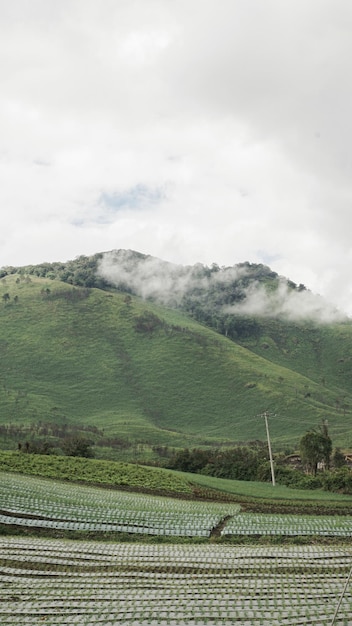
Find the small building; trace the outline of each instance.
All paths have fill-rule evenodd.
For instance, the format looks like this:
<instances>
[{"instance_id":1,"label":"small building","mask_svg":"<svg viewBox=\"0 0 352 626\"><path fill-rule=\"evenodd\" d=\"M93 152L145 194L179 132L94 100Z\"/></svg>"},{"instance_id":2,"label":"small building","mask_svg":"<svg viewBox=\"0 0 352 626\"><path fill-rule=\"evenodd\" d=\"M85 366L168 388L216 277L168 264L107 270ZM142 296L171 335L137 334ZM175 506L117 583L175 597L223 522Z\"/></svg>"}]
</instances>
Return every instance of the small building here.
<instances>
[{"instance_id":1,"label":"small building","mask_svg":"<svg viewBox=\"0 0 352 626\"><path fill-rule=\"evenodd\" d=\"M287 456L286 456L284 461L285 465L292 467L295 469L302 469L302 463L300 455L296 454L291 454Z\"/></svg>"},{"instance_id":2,"label":"small building","mask_svg":"<svg viewBox=\"0 0 352 626\"><path fill-rule=\"evenodd\" d=\"M347 467L352 468L352 453L351 453L344 455L346 465Z\"/></svg>"}]
</instances>

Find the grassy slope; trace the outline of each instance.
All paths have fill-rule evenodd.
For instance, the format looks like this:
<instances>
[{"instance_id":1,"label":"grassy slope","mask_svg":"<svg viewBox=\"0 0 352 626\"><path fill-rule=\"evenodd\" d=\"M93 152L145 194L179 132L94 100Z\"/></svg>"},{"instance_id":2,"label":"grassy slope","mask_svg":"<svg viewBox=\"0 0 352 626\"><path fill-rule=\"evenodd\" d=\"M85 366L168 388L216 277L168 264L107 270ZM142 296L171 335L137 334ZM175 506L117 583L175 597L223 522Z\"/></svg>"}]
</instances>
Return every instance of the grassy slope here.
<instances>
[{"instance_id":1,"label":"grassy slope","mask_svg":"<svg viewBox=\"0 0 352 626\"><path fill-rule=\"evenodd\" d=\"M192 484L196 484L203 487L230 494L234 496L249 498L255 498L269 500L288 500L294 503L298 501L316 503L334 503L347 503L352 504L352 496L318 490L313 490L293 489L280 484L274 487L271 483L267 483L252 481L245 481L222 479L198 474L194 474L183 472L173 472L174 475L188 481Z\"/></svg>"},{"instance_id":2,"label":"grassy slope","mask_svg":"<svg viewBox=\"0 0 352 626\"><path fill-rule=\"evenodd\" d=\"M34 278L28 283L15 276L0 280L0 423L60 420L99 426L108 434L167 445L190 446L208 442L265 439L264 421L256 416L267 408L279 415L270 422L271 437L279 443L296 443L307 427L317 425L322 418L329 418L330 430L335 444L352 445L352 427L349 413L344 414L336 405L337 389L336 377L327 383L296 373L287 367L293 363L285 356L278 365L268 361L270 348L260 348L266 358L234 343L178 313L133 298L131 304L125 304L124 295L92 290L87 298L72 300L62 297L52 297L55 292L67 292L72 288L64 283ZM134 328L137 318L146 310L155 312L165 325L152 333L137 333ZM51 297L43 297L41 289L50 287ZM8 291L11 300L6 304L1 298ZM346 393L345 402L352 404L352 394Z\"/></svg>"},{"instance_id":3,"label":"grassy slope","mask_svg":"<svg viewBox=\"0 0 352 626\"><path fill-rule=\"evenodd\" d=\"M340 400L342 400L344 389L351 389L352 371L352 323L326 324L315 325L310 322L293 323L277 319L257 318L256 322L258 329L257 336L243 340L242 344L259 355L281 365L295 370L315 381L336 389L337 396L340 391Z\"/></svg>"},{"instance_id":4,"label":"grassy slope","mask_svg":"<svg viewBox=\"0 0 352 626\"><path fill-rule=\"evenodd\" d=\"M345 438L351 416L352 364L352 326L351 322L336 324L324 324L316 326L311 323L290 323L277 320L264 319L256 321L261 332L254 338L249 338L241 342L243 346L260 356L272 362L300 373L307 377L305 389L297 389L296 393L304 396L309 393L312 402L322 400L327 389L334 397L334 410L327 411L325 416L328 420L331 434L342 446L351 445L351 437ZM312 386L312 381L318 384L318 387Z\"/></svg>"}]
</instances>

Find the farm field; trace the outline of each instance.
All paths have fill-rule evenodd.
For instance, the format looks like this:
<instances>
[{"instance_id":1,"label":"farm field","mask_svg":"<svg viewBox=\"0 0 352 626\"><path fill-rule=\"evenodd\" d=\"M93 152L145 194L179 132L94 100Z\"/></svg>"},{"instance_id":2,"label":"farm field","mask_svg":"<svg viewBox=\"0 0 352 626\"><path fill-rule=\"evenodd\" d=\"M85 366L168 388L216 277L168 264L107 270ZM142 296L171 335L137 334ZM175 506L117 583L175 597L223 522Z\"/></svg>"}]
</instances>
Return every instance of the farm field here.
<instances>
[{"instance_id":1,"label":"farm field","mask_svg":"<svg viewBox=\"0 0 352 626\"><path fill-rule=\"evenodd\" d=\"M97 485L106 488L137 490L156 495L200 498L234 501L242 503L256 503L256 511L259 502L272 512L274 504L285 504L288 508L312 513L314 507L331 514L348 513L352 504L352 496L323 490L312 490L294 489L278 484L274 487L269 483L254 481L232 480L199 474L189 473L116 461L52 455L28 454L0 450L0 471L65 481L65 483L78 481L80 485Z\"/></svg>"},{"instance_id":2,"label":"farm field","mask_svg":"<svg viewBox=\"0 0 352 626\"><path fill-rule=\"evenodd\" d=\"M157 492L163 495L187 494L191 495L193 491L188 480L169 471L159 471L154 468L144 467L134 464L76 457L69 457L52 455L24 454L0 450L0 471L9 472L18 472L22 474L40 476L45 478L60 479L67 481L80 481L80 483L97 484L110 487L137 489L143 488L143 491Z\"/></svg>"},{"instance_id":3,"label":"farm field","mask_svg":"<svg viewBox=\"0 0 352 626\"><path fill-rule=\"evenodd\" d=\"M218 529L221 536L232 536L259 535L352 537L352 516L322 515L292 515L242 513L238 504L230 502L204 502L171 498L84 486L35 477L0 472L0 524L28 528L52 530L124 533L170 537L209 537Z\"/></svg>"},{"instance_id":4,"label":"farm field","mask_svg":"<svg viewBox=\"0 0 352 626\"><path fill-rule=\"evenodd\" d=\"M315 625L330 624L344 587L351 564L352 546L228 546L211 544L203 545L157 545L86 542L51 539L3 537L0 541L1 562L0 575L1 600L0 607L0 623L6 625L16 624L68 626L72 624L110 626L121 624L140 626L228 625L238 623L242 626ZM349 586L343 597L335 623L340 626L352 624L352 595Z\"/></svg>"},{"instance_id":5,"label":"farm field","mask_svg":"<svg viewBox=\"0 0 352 626\"><path fill-rule=\"evenodd\" d=\"M330 625L338 608L334 626L352 626L352 584L345 586L352 563L352 515L290 515L247 513L235 502L204 502L107 489L0 471L0 624L68 626L72 624L95 626L114 626L118 624L129 626L229 626ZM283 538L306 540L305 545L284 545ZM276 536L282 545L273 543Z\"/></svg>"},{"instance_id":6,"label":"farm field","mask_svg":"<svg viewBox=\"0 0 352 626\"><path fill-rule=\"evenodd\" d=\"M160 497L65 483L29 476L24 476L2 472L0 476L0 523L32 528L37 528L102 532L150 534L168 536L209 537L212 531L224 521L222 535L321 535L350 537L352 533L352 516L274 515L266 514L240 513L240 506L234 503L199 502Z\"/></svg>"},{"instance_id":7,"label":"farm field","mask_svg":"<svg viewBox=\"0 0 352 626\"><path fill-rule=\"evenodd\" d=\"M319 536L342 537L350 538L352 535L352 516L325 516L278 514L267 514L241 513L230 518L227 523L221 534L229 536L234 535L262 535L299 536Z\"/></svg>"},{"instance_id":8,"label":"farm field","mask_svg":"<svg viewBox=\"0 0 352 626\"><path fill-rule=\"evenodd\" d=\"M213 529L226 517L238 513L241 507L235 503L199 502L118 491L58 482L52 480L0 472L0 523L25 527L64 530L125 533L170 536L209 537Z\"/></svg>"}]
</instances>

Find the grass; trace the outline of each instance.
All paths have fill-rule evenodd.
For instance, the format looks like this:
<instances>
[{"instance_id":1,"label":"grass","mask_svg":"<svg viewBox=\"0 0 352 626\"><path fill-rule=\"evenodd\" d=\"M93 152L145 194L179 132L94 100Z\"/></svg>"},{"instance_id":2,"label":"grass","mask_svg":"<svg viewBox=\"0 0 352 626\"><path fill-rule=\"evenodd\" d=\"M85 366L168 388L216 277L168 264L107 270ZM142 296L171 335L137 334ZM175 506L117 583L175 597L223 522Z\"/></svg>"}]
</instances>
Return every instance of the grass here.
<instances>
[{"instance_id":1,"label":"grass","mask_svg":"<svg viewBox=\"0 0 352 626\"><path fill-rule=\"evenodd\" d=\"M333 386L341 392L345 385L349 386L352 372L352 363L350 346L352 329L350 321L338 324L326 324L316 325L311 322L292 323L277 319L264 318L256 320L259 330L256 338L248 338L240 342L257 354L285 367L292 368L314 381L327 387Z\"/></svg>"},{"instance_id":2,"label":"grass","mask_svg":"<svg viewBox=\"0 0 352 626\"><path fill-rule=\"evenodd\" d=\"M294 489L278 484L274 486L270 483L251 481L247 481L231 480L183 472L173 472L178 476L204 487L210 488L234 495L255 498L275 500L307 501L316 502L348 502L352 504L352 496L329 492L321 490L312 490Z\"/></svg>"},{"instance_id":3,"label":"grass","mask_svg":"<svg viewBox=\"0 0 352 626\"><path fill-rule=\"evenodd\" d=\"M133 298L130 303L126 303L124 294L104 292L97 289L83 290L63 283L32 277L30 282L24 276L12 275L0 280L0 424L71 423L82 427L96 425L107 436L118 436L133 442L182 447L265 439L264 421L257 415L268 408L278 415L270 421L271 436L275 447L295 446L308 427L317 425L328 416L334 445L352 446L352 428L349 410L336 403L337 398L343 398L343 405L352 405L352 390L349 376L330 375L324 383L313 373L314 359L290 354L283 339L272 352L257 345L240 346L180 313ZM349 367L346 348L342 351L342 340L349 342L352 326L344 325L336 330L340 348L335 350L327 329L321 339L325 347L318 359L327 360L331 349L330 370ZM159 320L154 329L139 332L136 328L147 312ZM1 298L7 292L11 299L6 304ZM340 353L345 364L334 362ZM305 343L303 329L298 342ZM339 380L345 387L337 387Z\"/></svg>"}]
</instances>

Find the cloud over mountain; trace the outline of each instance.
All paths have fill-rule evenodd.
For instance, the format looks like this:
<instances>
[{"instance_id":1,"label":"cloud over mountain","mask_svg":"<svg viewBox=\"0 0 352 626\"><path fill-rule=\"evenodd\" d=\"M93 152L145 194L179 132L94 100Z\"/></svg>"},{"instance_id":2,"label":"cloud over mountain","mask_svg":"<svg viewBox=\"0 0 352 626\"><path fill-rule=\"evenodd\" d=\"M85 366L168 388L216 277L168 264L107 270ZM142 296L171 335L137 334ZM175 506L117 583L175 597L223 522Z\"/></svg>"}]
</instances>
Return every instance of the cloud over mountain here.
<instances>
[{"instance_id":1,"label":"cloud over mountain","mask_svg":"<svg viewBox=\"0 0 352 626\"><path fill-rule=\"evenodd\" d=\"M1 66L0 121L0 204L1 210L0 265L37 263L68 258L114 248L132 248L179 264L212 263L229 266L246 260L270 265L280 274L302 282L344 310L352 314L351 247L352 145L351 105L352 39L352 3L348 0L191 0L123 0L61 0L55 3L44 0L17 0L0 5L0 56L7 61Z\"/></svg>"},{"instance_id":2,"label":"cloud over mountain","mask_svg":"<svg viewBox=\"0 0 352 626\"><path fill-rule=\"evenodd\" d=\"M329 323L345 320L346 316L323 298L307 290L303 285L297 286L287 279L278 277L276 273L264 266L252 266L246 263L233 266L220 268L214 264L210 267L199 264L192 266L176 265L151 256L147 256L130 250L119 250L105 253L100 261L98 273L105 279L119 288L133 293L145 299L151 299L167 306L186 307L185 300L198 301L206 310L212 302L213 309L225 315L247 315L261 317L283 318L291 321L312 320L318 323ZM257 279L258 272L271 280L269 285Z\"/></svg>"},{"instance_id":3,"label":"cloud over mountain","mask_svg":"<svg viewBox=\"0 0 352 626\"><path fill-rule=\"evenodd\" d=\"M342 321L347 319L345 314L339 311L322 297L307 290L294 290L288 285L286 280L281 280L275 291L269 291L258 282L254 282L246 289L244 301L235 305L225 309L228 313L261 317L282 318L291 321L296 321L311 320L318 323L329 323Z\"/></svg>"}]
</instances>

